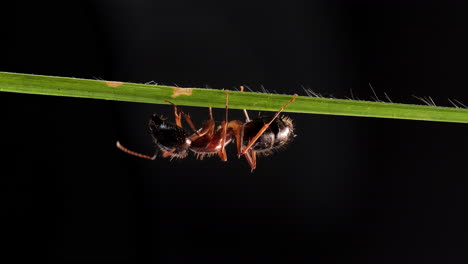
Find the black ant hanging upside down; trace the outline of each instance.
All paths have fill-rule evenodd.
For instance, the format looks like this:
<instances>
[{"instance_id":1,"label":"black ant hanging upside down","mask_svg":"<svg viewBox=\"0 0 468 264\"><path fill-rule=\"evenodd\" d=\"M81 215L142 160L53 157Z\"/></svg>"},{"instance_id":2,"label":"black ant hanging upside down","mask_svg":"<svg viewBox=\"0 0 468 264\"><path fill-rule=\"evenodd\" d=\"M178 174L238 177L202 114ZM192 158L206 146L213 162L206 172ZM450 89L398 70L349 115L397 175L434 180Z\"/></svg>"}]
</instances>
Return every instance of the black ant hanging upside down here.
<instances>
[{"instance_id":1,"label":"black ant hanging upside down","mask_svg":"<svg viewBox=\"0 0 468 264\"><path fill-rule=\"evenodd\" d=\"M130 150L124 147L117 141L117 147L127 153L139 157L154 160L159 150L162 152L162 157L181 158L185 158L190 150L195 153L198 158L202 159L206 156L211 156L217 154L223 161L227 161L227 157L225 149L226 145L235 140L237 147L238 156L244 156L250 166L252 171L256 168L256 158L257 154L264 155L268 155L288 144L292 139L295 136L293 132L294 128L292 120L286 116L279 116L282 111L297 98L296 94L272 116L262 116L251 120L248 115L245 109L246 123L236 120L228 121L228 92L226 89L225 120L216 129L211 107L209 109L209 115L210 119L205 121L202 127L197 130L189 115L180 110L178 106L166 100L166 101L174 106L175 124L168 122L163 117L153 114L149 122L149 130L158 149L153 156L144 155ZM185 117L184 118L193 131L191 135L182 127L181 117Z\"/></svg>"}]
</instances>

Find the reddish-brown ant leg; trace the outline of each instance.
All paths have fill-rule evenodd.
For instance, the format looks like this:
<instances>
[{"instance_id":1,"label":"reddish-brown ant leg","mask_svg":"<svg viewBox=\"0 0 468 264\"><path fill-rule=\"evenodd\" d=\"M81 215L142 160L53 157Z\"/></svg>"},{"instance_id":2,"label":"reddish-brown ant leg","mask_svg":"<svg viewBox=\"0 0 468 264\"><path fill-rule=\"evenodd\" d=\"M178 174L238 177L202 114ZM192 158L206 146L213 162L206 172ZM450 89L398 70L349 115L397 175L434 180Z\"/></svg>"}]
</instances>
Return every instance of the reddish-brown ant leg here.
<instances>
[{"instance_id":1,"label":"reddish-brown ant leg","mask_svg":"<svg viewBox=\"0 0 468 264\"><path fill-rule=\"evenodd\" d=\"M220 146L221 146L219 150L217 151L218 155L222 161L227 161L227 155L225 149L225 134L227 130L226 129L227 126L225 122L223 120L222 126L223 130L222 135L223 133L223 138L222 138Z\"/></svg>"},{"instance_id":2,"label":"reddish-brown ant leg","mask_svg":"<svg viewBox=\"0 0 468 264\"><path fill-rule=\"evenodd\" d=\"M194 124L191 119L190 115L186 114L182 111L181 112L181 113L183 116L185 120L192 130L193 131L196 133L197 133L197 130Z\"/></svg>"},{"instance_id":3,"label":"reddish-brown ant leg","mask_svg":"<svg viewBox=\"0 0 468 264\"><path fill-rule=\"evenodd\" d=\"M252 150L251 149L251 154L253 162L256 168L256 151Z\"/></svg>"},{"instance_id":4,"label":"reddish-brown ant leg","mask_svg":"<svg viewBox=\"0 0 468 264\"><path fill-rule=\"evenodd\" d=\"M246 122L249 122L250 120L248 113L246 109L243 109L244 114L246 118ZM243 92L244 92L244 86L240 86L240 91Z\"/></svg>"},{"instance_id":5,"label":"reddish-brown ant leg","mask_svg":"<svg viewBox=\"0 0 468 264\"><path fill-rule=\"evenodd\" d=\"M244 155L248 163L251 168L251 172L253 172L255 170L256 166L256 158L253 158L251 152L256 153L253 151L249 151L244 154ZM255 155L254 153L253 155Z\"/></svg>"},{"instance_id":6,"label":"reddish-brown ant leg","mask_svg":"<svg viewBox=\"0 0 468 264\"><path fill-rule=\"evenodd\" d=\"M192 141L205 135L207 135L211 137L214 133L215 123L213 117L213 112L211 108L212 107L208 107L208 111L210 116L210 119L205 121L201 129L195 132L190 138Z\"/></svg>"},{"instance_id":7,"label":"reddish-brown ant leg","mask_svg":"<svg viewBox=\"0 0 468 264\"><path fill-rule=\"evenodd\" d=\"M224 92L226 93L225 110L225 119L222 124L222 129L223 129L222 133L221 148L218 152L219 157L224 161L227 161L227 155L225 149L225 144L227 135L228 119L228 97L229 91L227 90Z\"/></svg>"},{"instance_id":8,"label":"reddish-brown ant leg","mask_svg":"<svg viewBox=\"0 0 468 264\"><path fill-rule=\"evenodd\" d=\"M171 102L167 100L164 101L173 105L174 109L175 122L178 127L182 127L181 120L181 116L178 112L178 106Z\"/></svg>"},{"instance_id":9,"label":"reddish-brown ant leg","mask_svg":"<svg viewBox=\"0 0 468 264\"><path fill-rule=\"evenodd\" d=\"M199 135L199 133L196 128L190 117L190 115L186 114L183 112L181 112L184 117L184 118L189 125L192 130L193 130L195 134Z\"/></svg>"},{"instance_id":10,"label":"reddish-brown ant leg","mask_svg":"<svg viewBox=\"0 0 468 264\"><path fill-rule=\"evenodd\" d=\"M204 122L203 127L191 136L190 135L190 140L193 141L203 136L212 136L214 132L215 124L214 120L208 120Z\"/></svg>"},{"instance_id":11,"label":"reddish-brown ant leg","mask_svg":"<svg viewBox=\"0 0 468 264\"><path fill-rule=\"evenodd\" d=\"M233 120L228 123L228 129L234 134L237 148L238 156L240 158L242 151L242 134L243 124L241 121L237 120Z\"/></svg>"},{"instance_id":12,"label":"reddish-brown ant leg","mask_svg":"<svg viewBox=\"0 0 468 264\"><path fill-rule=\"evenodd\" d=\"M198 134L197 130L194 124L191 119L190 115L189 114L185 114L178 106L170 101L166 100L164 101L171 104L174 106L174 113L176 121L176 125L179 127L182 127L181 120L181 115L182 115L193 131ZM180 113L180 114L178 113L179 111Z\"/></svg>"},{"instance_id":13,"label":"reddish-brown ant leg","mask_svg":"<svg viewBox=\"0 0 468 264\"><path fill-rule=\"evenodd\" d=\"M215 124L212 113L212 109L213 108L209 107L209 113L210 119L205 121L201 129L200 129L193 134L189 139L193 141L201 137L206 135L211 136L214 134Z\"/></svg>"},{"instance_id":14,"label":"reddish-brown ant leg","mask_svg":"<svg viewBox=\"0 0 468 264\"><path fill-rule=\"evenodd\" d=\"M256 135L252 138L247 146L243 150L241 154L245 154L253 145L258 139L268 128L271 124L279 115L287 106L295 100L298 95L296 93L291 100L280 108L279 110L267 124L264 124L264 125Z\"/></svg>"},{"instance_id":15,"label":"reddish-brown ant leg","mask_svg":"<svg viewBox=\"0 0 468 264\"><path fill-rule=\"evenodd\" d=\"M241 121L235 120L229 122L228 127L233 133L235 135L236 139L236 144L238 156L238 158L240 158L242 154L242 135L243 125L244 125ZM254 158L252 158L251 151L244 154L245 157L248 163L252 170L253 171L256 167L256 156L254 152ZM246 109L243 109L246 118L246 122L249 122L250 120L249 116ZM244 86L240 86L240 91L244 93Z\"/></svg>"},{"instance_id":16,"label":"reddish-brown ant leg","mask_svg":"<svg viewBox=\"0 0 468 264\"><path fill-rule=\"evenodd\" d=\"M210 119L205 121L202 127L202 128L197 131L191 137L190 135L190 140L194 141L195 140L201 137L207 135L205 136L211 137L213 136L215 128L215 122L213 118L212 109L213 108L209 107L209 115Z\"/></svg>"}]
</instances>

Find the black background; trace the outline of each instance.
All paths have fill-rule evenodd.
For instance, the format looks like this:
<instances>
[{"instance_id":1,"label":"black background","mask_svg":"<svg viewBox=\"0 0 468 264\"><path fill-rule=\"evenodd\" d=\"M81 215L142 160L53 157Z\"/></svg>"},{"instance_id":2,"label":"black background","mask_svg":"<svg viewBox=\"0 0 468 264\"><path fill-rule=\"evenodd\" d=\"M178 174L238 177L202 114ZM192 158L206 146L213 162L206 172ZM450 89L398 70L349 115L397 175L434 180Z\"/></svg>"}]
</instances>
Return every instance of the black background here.
<instances>
[{"instance_id":1,"label":"black background","mask_svg":"<svg viewBox=\"0 0 468 264\"><path fill-rule=\"evenodd\" d=\"M259 160L257 169L252 175L246 162L235 157L235 148L228 149L230 162L224 163L215 158L199 161L192 157L182 160L159 159L153 162L126 155L115 148L115 141L120 140L133 149L150 154L154 151L146 126L148 117L154 112L171 115L169 106L2 93L0 97L1 127L0 133L1 185L4 196L2 238L9 245L1 250L18 260L72 261L109 260L170 263L269 263L277 260L287 263L466 263L467 237L467 125L430 122L293 114L298 136L287 150ZM421 104L412 95L432 97L437 104L449 106L448 97L468 103L467 7L454 1L264 1L107 1L18 2L1 5L2 26L0 70L3 71L145 83L150 81L170 85L232 89L244 84L259 92L262 86L271 91L305 94L303 86L327 96L371 98L370 82L382 100L386 92L394 102ZM206 109L184 107L199 125L206 117ZM233 117L243 118L239 110L230 112ZM223 110L215 110L215 117L221 118Z\"/></svg>"}]
</instances>

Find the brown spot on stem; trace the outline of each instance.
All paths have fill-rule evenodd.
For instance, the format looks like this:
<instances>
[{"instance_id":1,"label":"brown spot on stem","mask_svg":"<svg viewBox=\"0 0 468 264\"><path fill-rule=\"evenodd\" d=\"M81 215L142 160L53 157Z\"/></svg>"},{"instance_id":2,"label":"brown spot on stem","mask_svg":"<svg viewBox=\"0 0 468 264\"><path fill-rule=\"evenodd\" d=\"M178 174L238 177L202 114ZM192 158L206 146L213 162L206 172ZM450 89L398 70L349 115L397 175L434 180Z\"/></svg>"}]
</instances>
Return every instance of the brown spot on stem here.
<instances>
[{"instance_id":1,"label":"brown spot on stem","mask_svg":"<svg viewBox=\"0 0 468 264\"><path fill-rule=\"evenodd\" d=\"M117 87L123 85L123 82L109 81L105 81L106 84L110 87Z\"/></svg>"},{"instance_id":2,"label":"brown spot on stem","mask_svg":"<svg viewBox=\"0 0 468 264\"><path fill-rule=\"evenodd\" d=\"M175 98L179 96L180 95L184 95L191 96L192 94L192 88L182 88L174 87L173 89L173 93L172 97Z\"/></svg>"}]
</instances>

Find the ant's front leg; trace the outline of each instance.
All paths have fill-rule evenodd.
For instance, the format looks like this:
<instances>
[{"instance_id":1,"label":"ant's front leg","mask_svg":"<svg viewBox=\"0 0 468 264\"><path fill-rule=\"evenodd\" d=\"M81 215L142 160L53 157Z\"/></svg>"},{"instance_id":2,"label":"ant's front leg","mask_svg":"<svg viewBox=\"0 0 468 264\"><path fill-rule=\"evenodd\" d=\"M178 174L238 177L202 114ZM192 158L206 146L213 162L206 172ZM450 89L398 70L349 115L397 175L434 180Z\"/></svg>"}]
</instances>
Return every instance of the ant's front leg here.
<instances>
[{"instance_id":1,"label":"ant's front leg","mask_svg":"<svg viewBox=\"0 0 468 264\"><path fill-rule=\"evenodd\" d=\"M174 110L175 122L177 126L182 128L181 119L181 114L178 112L180 111L177 105L167 100L164 101L166 102L173 105Z\"/></svg>"},{"instance_id":2,"label":"ant's front leg","mask_svg":"<svg viewBox=\"0 0 468 264\"><path fill-rule=\"evenodd\" d=\"M251 172L253 172L256 168L256 152L252 150L248 150L244 155L245 156L248 163L251 168Z\"/></svg>"},{"instance_id":3,"label":"ant's front leg","mask_svg":"<svg viewBox=\"0 0 468 264\"><path fill-rule=\"evenodd\" d=\"M177 105L167 100L164 101L171 104L172 104L174 108L174 113L176 125L179 127L182 127L181 118L182 115L186 121L194 132L198 134L197 130L194 124L191 119L190 115L189 114L185 114Z\"/></svg>"},{"instance_id":4,"label":"ant's front leg","mask_svg":"<svg viewBox=\"0 0 468 264\"><path fill-rule=\"evenodd\" d=\"M197 130L195 126L190 117L190 115L186 114L182 111L181 112L181 113L184 117L185 121L187 122L194 133L198 134Z\"/></svg>"}]
</instances>

